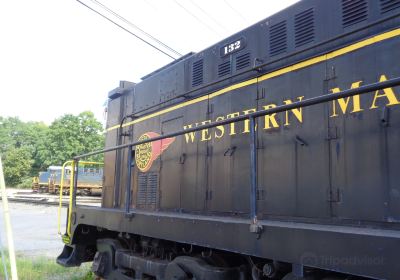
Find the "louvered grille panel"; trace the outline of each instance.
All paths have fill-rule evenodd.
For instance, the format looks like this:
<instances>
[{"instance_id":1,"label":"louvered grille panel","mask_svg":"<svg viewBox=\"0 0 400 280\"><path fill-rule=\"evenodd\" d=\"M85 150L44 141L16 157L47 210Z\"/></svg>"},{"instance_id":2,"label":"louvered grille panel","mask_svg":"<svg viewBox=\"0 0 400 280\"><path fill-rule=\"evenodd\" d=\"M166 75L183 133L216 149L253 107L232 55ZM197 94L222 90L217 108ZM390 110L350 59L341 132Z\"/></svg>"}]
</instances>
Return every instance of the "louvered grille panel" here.
<instances>
[{"instance_id":1,"label":"louvered grille panel","mask_svg":"<svg viewBox=\"0 0 400 280\"><path fill-rule=\"evenodd\" d=\"M236 70L239 70L244 68L250 66L250 53L247 53L240 55L236 57Z\"/></svg>"},{"instance_id":2,"label":"louvered grille panel","mask_svg":"<svg viewBox=\"0 0 400 280\"><path fill-rule=\"evenodd\" d=\"M149 208L149 207L153 208L157 206L158 190L158 174L154 173L140 173L138 176L138 185L137 204L139 208Z\"/></svg>"},{"instance_id":3,"label":"louvered grille panel","mask_svg":"<svg viewBox=\"0 0 400 280\"><path fill-rule=\"evenodd\" d=\"M230 61L225 61L227 62L221 63L218 67L218 77L221 77L231 74L231 65Z\"/></svg>"},{"instance_id":4,"label":"louvered grille panel","mask_svg":"<svg viewBox=\"0 0 400 280\"><path fill-rule=\"evenodd\" d=\"M395 9L396 9L400 8L400 0L380 0L381 10L381 14L386 13Z\"/></svg>"},{"instance_id":5,"label":"louvered grille panel","mask_svg":"<svg viewBox=\"0 0 400 280\"><path fill-rule=\"evenodd\" d=\"M314 9L312 8L296 15L295 18L295 46L298 47L311 42L314 41Z\"/></svg>"},{"instance_id":6,"label":"louvered grille panel","mask_svg":"<svg viewBox=\"0 0 400 280\"><path fill-rule=\"evenodd\" d=\"M270 29L270 50L269 52L271 56L273 56L286 52L287 48L287 32L286 21L283 21L279 23L271 26Z\"/></svg>"},{"instance_id":7,"label":"louvered grille panel","mask_svg":"<svg viewBox=\"0 0 400 280\"><path fill-rule=\"evenodd\" d=\"M202 84L203 82L203 60L200 60L193 63L192 74L192 87L195 87Z\"/></svg>"},{"instance_id":8,"label":"louvered grille panel","mask_svg":"<svg viewBox=\"0 0 400 280\"><path fill-rule=\"evenodd\" d=\"M147 205L155 206L157 202L157 198L158 180L158 175L154 173L151 173L149 174L148 175L147 194L146 199Z\"/></svg>"},{"instance_id":9,"label":"louvered grille panel","mask_svg":"<svg viewBox=\"0 0 400 280\"><path fill-rule=\"evenodd\" d=\"M342 0L342 21L343 27L347 27L353 25L362 21L366 20L368 16L368 9L366 0Z\"/></svg>"}]
</instances>

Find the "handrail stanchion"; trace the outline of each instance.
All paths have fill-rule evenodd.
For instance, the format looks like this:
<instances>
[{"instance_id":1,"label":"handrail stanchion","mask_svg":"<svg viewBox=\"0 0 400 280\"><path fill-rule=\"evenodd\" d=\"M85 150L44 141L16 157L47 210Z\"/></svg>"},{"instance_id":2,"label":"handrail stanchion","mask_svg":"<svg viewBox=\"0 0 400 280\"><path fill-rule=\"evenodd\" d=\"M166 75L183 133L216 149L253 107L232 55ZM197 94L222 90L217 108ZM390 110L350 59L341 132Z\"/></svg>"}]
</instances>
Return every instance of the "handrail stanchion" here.
<instances>
[{"instance_id":1,"label":"handrail stanchion","mask_svg":"<svg viewBox=\"0 0 400 280\"><path fill-rule=\"evenodd\" d=\"M76 160L74 160L71 165L71 169L70 186L69 204L68 211L68 217L67 222L68 220L67 227L67 234L70 238L71 236L71 221L73 202L73 190L75 174L75 166Z\"/></svg>"},{"instance_id":2,"label":"handrail stanchion","mask_svg":"<svg viewBox=\"0 0 400 280\"><path fill-rule=\"evenodd\" d=\"M255 117L250 117L250 165L251 173L250 171L251 180L250 201L251 218L254 224L257 222L256 198L256 194L257 174L257 161L256 144Z\"/></svg>"},{"instance_id":3,"label":"handrail stanchion","mask_svg":"<svg viewBox=\"0 0 400 280\"><path fill-rule=\"evenodd\" d=\"M250 218L251 220L250 231L255 233L259 233L263 228L258 224L257 215L257 175L257 153L256 146L257 142L256 123L256 116L249 116L250 126L250 167L251 171L250 176L251 176L250 203Z\"/></svg>"},{"instance_id":4,"label":"handrail stanchion","mask_svg":"<svg viewBox=\"0 0 400 280\"><path fill-rule=\"evenodd\" d=\"M71 177L70 186L70 200L69 205L68 220L67 233L70 239L71 237L71 233L72 221L71 223L72 215L72 207L76 207L76 193L78 178L78 171L79 161L78 159L74 159L72 163Z\"/></svg>"},{"instance_id":5,"label":"handrail stanchion","mask_svg":"<svg viewBox=\"0 0 400 280\"><path fill-rule=\"evenodd\" d=\"M75 160L75 173L73 186L73 190L71 191L73 194L73 205L75 208L76 204L76 198L78 186L78 182L79 168L79 160Z\"/></svg>"},{"instance_id":6,"label":"handrail stanchion","mask_svg":"<svg viewBox=\"0 0 400 280\"><path fill-rule=\"evenodd\" d=\"M126 191L125 196L126 200L125 205L126 214L129 214L130 209L131 197L131 182L132 164L132 146L128 146L128 162L127 169L128 167L127 174Z\"/></svg>"},{"instance_id":7,"label":"handrail stanchion","mask_svg":"<svg viewBox=\"0 0 400 280\"><path fill-rule=\"evenodd\" d=\"M62 169L61 177L60 188L59 202L58 217L58 234L61 235L62 235L61 230L61 214L62 204L63 192L64 180L65 168L67 164L71 164L73 162L71 161L67 161L63 164Z\"/></svg>"}]
</instances>

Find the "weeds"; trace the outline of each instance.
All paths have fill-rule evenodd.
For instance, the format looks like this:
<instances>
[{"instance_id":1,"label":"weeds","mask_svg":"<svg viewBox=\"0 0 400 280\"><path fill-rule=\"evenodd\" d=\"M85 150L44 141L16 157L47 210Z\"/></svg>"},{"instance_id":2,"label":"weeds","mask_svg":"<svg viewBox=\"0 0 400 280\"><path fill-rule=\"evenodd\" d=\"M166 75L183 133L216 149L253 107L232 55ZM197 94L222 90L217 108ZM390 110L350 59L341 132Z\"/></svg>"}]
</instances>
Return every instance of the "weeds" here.
<instances>
[{"instance_id":1,"label":"weeds","mask_svg":"<svg viewBox=\"0 0 400 280\"><path fill-rule=\"evenodd\" d=\"M83 264L82 266L74 268L65 268L61 266L56 263L55 259L43 257L29 257L18 255L17 258L17 262L18 278L21 280L90 280L94 279L94 276L90 270L90 264ZM0 266L0 279L5 279L5 275L3 269L3 263ZM9 262L10 261L6 260L7 269L9 278L11 279Z\"/></svg>"}]
</instances>

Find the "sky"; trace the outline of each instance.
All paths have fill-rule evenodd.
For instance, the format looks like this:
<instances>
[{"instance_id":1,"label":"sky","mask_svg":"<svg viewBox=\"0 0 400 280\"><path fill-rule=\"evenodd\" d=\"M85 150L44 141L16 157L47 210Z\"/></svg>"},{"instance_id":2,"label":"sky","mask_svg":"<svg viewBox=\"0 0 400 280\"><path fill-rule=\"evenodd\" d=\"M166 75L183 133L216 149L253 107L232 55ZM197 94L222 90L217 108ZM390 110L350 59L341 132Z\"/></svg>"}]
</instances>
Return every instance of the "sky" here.
<instances>
[{"instance_id":1,"label":"sky","mask_svg":"<svg viewBox=\"0 0 400 280\"><path fill-rule=\"evenodd\" d=\"M66 114L76 114L88 110L94 112L97 119L104 123L103 112L108 92L117 87L120 80L139 82L140 78L172 61L171 58L155 50L125 31L111 23L75 0L17 0L7 1L0 1L0 116L16 116L25 121L40 121L50 124L54 119ZM80 0L85 4L106 15L133 32L152 42L138 31L104 10L99 3L104 5L143 30L182 54L200 51L298 1L295 0L114 0Z\"/></svg>"}]
</instances>

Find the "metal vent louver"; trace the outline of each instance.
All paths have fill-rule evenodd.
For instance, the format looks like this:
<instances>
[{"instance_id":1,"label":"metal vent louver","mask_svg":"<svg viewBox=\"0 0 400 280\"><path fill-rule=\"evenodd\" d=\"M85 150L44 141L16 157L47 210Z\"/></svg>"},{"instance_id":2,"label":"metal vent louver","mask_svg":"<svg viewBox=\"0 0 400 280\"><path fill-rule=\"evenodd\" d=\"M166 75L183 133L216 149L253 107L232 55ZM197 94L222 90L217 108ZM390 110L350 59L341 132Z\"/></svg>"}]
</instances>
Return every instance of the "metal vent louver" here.
<instances>
[{"instance_id":1,"label":"metal vent louver","mask_svg":"<svg viewBox=\"0 0 400 280\"><path fill-rule=\"evenodd\" d=\"M399 8L400 8L400 0L380 0L381 10L381 12L382 14L393 10Z\"/></svg>"},{"instance_id":2,"label":"metal vent louver","mask_svg":"<svg viewBox=\"0 0 400 280\"><path fill-rule=\"evenodd\" d=\"M315 9L311 8L309 9L296 15L295 16L295 46L298 47L311 42L314 41L314 10Z\"/></svg>"},{"instance_id":3,"label":"metal vent louver","mask_svg":"<svg viewBox=\"0 0 400 280\"><path fill-rule=\"evenodd\" d=\"M250 66L250 53L247 53L240 55L236 57L236 70L239 70L244 68Z\"/></svg>"},{"instance_id":4,"label":"metal vent louver","mask_svg":"<svg viewBox=\"0 0 400 280\"><path fill-rule=\"evenodd\" d=\"M343 27L347 27L353 25L362 21L366 20L368 16L368 9L366 0L342 0L342 21Z\"/></svg>"},{"instance_id":5,"label":"metal vent louver","mask_svg":"<svg viewBox=\"0 0 400 280\"><path fill-rule=\"evenodd\" d=\"M231 74L231 63L230 61L226 61L226 62L219 64L218 69L218 77L221 77Z\"/></svg>"},{"instance_id":6,"label":"metal vent louver","mask_svg":"<svg viewBox=\"0 0 400 280\"><path fill-rule=\"evenodd\" d=\"M287 33L286 20L271 26L270 29L270 51L269 49L270 56L273 56L286 52L287 48Z\"/></svg>"},{"instance_id":7,"label":"metal vent louver","mask_svg":"<svg viewBox=\"0 0 400 280\"><path fill-rule=\"evenodd\" d=\"M158 174L156 173L140 173L138 176L138 188L137 203L138 207L143 208L147 208L149 207L154 208L157 206L158 190Z\"/></svg>"},{"instance_id":8,"label":"metal vent louver","mask_svg":"<svg viewBox=\"0 0 400 280\"><path fill-rule=\"evenodd\" d=\"M193 63L192 72L192 87L195 87L202 84L203 82L203 60L200 60Z\"/></svg>"}]
</instances>

